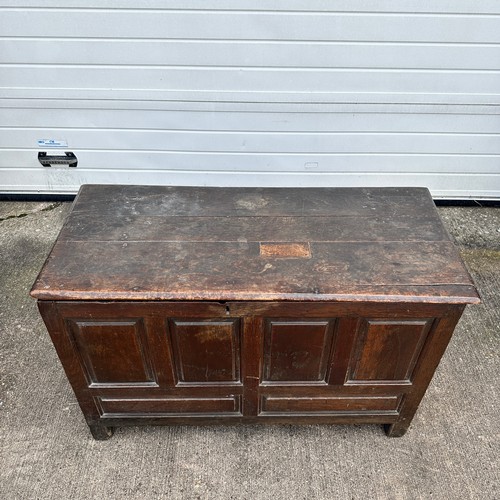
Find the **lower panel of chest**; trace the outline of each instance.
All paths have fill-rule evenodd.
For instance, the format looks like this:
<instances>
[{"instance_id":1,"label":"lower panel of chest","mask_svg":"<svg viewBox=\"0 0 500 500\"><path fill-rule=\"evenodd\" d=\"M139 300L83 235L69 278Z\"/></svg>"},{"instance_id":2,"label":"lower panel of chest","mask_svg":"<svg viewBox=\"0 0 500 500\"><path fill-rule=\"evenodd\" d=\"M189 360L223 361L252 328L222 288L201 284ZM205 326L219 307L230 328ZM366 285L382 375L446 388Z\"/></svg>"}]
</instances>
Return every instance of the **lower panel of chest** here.
<instances>
[{"instance_id":1,"label":"lower panel of chest","mask_svg":"<svg viewBox=\"0 0 500 500\"><path fill-rule=\"evenodd\" d=\"M241 415L241 396L230 396L228 397L163 397L131 398L109 397L97 397L96 401L100 408L101 416L106 417L118 417L122 418L127 417L156 416L183 416L188 417L202 414L206 416L212 415L216 416L233 415Z\"/></svg>"},{"instance_id":2,"label":"lower panel of chest","mask_svg":"<svg viewBox=\"0 0 500 500\"><path fill-rule=\"evenodd\" d=\"M398 406L401 398L397 396L376 396L354 397L311 397L305 396L299 397L263 396L261 400L261 415L290 415L292 414L305 415L349 413L356 414L369 412L376 413L387 413L397 415Z\"/></svg>"}]
</instances>

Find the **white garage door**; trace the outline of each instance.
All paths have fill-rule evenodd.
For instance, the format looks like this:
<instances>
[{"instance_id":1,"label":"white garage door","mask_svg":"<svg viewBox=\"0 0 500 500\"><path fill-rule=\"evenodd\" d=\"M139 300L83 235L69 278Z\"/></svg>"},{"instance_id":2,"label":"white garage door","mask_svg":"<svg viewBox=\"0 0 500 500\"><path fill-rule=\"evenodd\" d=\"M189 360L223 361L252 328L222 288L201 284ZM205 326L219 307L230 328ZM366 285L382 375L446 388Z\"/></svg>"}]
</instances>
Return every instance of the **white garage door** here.
<instances>
[{"instance_id":1,"label":"white garage door","mask_svg":"<svg viewBox=\"0 0 500 500\"><path fill-rule=\"evenodd\" d=\"M427 186L437 198L500 198L500 0L125 0L0 0L0 192L74 193L82 183L114 183L246 186L353 186L404 185ZM43 167L36 158L41 151L52 155L71 151L78 157L78 166Z\"/></svg>"}]
</instances>

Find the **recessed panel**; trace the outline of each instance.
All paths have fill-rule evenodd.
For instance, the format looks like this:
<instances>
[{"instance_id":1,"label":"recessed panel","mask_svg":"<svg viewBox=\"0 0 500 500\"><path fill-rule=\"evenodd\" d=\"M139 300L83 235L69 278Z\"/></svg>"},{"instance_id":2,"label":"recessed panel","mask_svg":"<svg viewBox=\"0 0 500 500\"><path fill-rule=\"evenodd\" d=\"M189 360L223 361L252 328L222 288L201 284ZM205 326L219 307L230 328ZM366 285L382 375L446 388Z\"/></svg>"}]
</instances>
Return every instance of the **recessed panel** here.
<instances>
[{"instance_id":1,"label":"recessed panel","mask_svg":"<svg viewBox=\"0 0 500 500\"><path fill-rule=\"evenodd\" d=\"M266 324L264 343L264 353L263 382L320 382L325 380L332 339L332 323L326 320L314 321L288 321L268 320Z\"/></svg>"},{"instance_id":2,"label":"recessed panel","mask_svg":"<svg viewBox=\"0 0 500 500\"><path fill-rule=\"evenodd\" d=\"M229 396L227 397L215 397L181 398L172 397L158 398L122 398L104 397L98 398L99 405L101 409L102 415L108 417L113 415L117 415L123 418L128 416L132 417L141 415L154 416L175 416L205 414L240 414L240 396Z\"/></svg>"},{"instance_id":3,"label":"recessed panel","mask_svg":"<svg viewBox=\"0 0 500 500\"><path fill-rule=\"evenodd\" d=\"M352 397L282 397L268 396L262 398L262 409L263 413L272 413L287 414L292 413L305 414L322 413L353 412L355 413L368 411L379 412L396 412L398 407L399 397L395 396Z\"/></svg>"},{"instance_id":4,"label":"recessed panel","mask_svg":"<svg viewBox=\"0 0 500 500\"><path fill-rule=\"evenodd\" d=\"M224 383L239 382L240 378L240 322L237 318L219 321L201 320L170 320L170 328L175 366L179 383L197 384Z\"/></svg>"},{"instance_id":5,"label":"recessed panel","mask_svg":"<svg viewBox=\"0 0 500 500\"><path fill-rule=\"evenodd\" d=\"M76 345L89 378L92 385L151 384L155 383L148 354L144 328L141 320L108 321L104 320L96 321L88 321L70 320L69 325Z\"/></svg>"},{"instance_id":6,"label":"recessed panel","mask_svg":"<svg viewBox=\"0 0 500 500\"><path fill-rule=\"evenodd\" d=\"M386 320L370 320L364 320L357 335L353 355L352 363L349 374L349 381L358 382L382 381L405 382L410 382L413 369L426 337L432 323L431 319L419 320L398 321Z\"/></svg>"}]
</instances>

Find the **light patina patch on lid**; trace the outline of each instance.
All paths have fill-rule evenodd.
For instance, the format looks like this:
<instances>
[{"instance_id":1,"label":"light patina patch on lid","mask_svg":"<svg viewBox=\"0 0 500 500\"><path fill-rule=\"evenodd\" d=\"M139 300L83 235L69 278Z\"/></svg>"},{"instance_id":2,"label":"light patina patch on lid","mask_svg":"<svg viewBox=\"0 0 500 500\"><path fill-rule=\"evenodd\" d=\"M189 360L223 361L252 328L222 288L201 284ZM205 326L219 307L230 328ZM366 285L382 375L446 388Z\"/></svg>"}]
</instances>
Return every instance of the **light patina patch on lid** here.
<instances>
[{"instance_id":1,"label":"light patina patch on lid","mask_svg":"<svg viewBox=\"0 0 500 500\"><path fill-rule=\"evenodd\" d=\"M263 257L286 258L311 258L311 253L310 244L308 243L260 243L260 255Z\"/></svg>"}]
</instances>

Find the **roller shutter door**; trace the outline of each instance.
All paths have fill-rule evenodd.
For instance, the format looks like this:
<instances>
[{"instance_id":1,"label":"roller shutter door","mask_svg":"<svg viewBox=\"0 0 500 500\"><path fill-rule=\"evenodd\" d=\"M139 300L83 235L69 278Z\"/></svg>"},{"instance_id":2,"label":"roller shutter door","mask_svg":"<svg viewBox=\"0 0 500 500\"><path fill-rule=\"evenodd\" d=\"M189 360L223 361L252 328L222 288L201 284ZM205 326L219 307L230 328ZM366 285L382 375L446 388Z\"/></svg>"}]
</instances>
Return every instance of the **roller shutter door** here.
<instances>
[{"instance_id":1,"label":"roller shutter door","mask_svg":"<svg viewBox=\"0 0 500 500\"><path fill-rule=\"evenodd\" d=\"M500 2L491 0L308 0L99 0L48 0L0 1L0 192L25 193L75 193L82 183L113 183L245 186L354 186L399 185L426 186L439 198L500 198ZM63 166L43 167L36 157L41 150L56 155L72 150L79 160L76 169ZM61 147L48 149L50 139Z\"/></svg>"}]
</instances>

